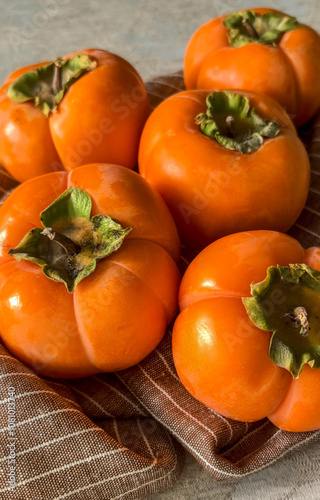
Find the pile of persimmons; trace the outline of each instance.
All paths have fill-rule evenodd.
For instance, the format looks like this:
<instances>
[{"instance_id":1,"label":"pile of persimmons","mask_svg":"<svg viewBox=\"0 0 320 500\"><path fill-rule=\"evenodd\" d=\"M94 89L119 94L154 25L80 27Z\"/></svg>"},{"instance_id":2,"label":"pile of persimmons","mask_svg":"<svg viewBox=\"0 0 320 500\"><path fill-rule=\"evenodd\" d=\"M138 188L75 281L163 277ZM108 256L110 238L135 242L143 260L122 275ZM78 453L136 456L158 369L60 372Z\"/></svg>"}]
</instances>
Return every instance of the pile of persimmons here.
<instances>
[{"instance_id":1,"label":"pile of persimmons","mask_svg":"<svg viewBox=\"0 0 320 500\"><path fill-rule=\"evenodd\" d=\"M0 91L0 162L20 184L5 200L0 209L0 337L14 356L43 376L71 378L122 370L139 362L156 347L176 315L179 302L180 312L173 325L173 354L177 372L184 386L195 398L226 417L247 422L267 417L277 426L290 432L320 429L320 248L303 249L299 242L284 233L294 224L305 204L310 182L310 162L296 129L310 121L320 108L320 35L291 16L268 8L237 12L209 21L194 34L186 48L184 72L186 91L172 95L151 112L146 89L137 71L123 58L99 49L83 50L61 58L21 68L8 77ZM200 252L191 263L181 282L177 265L181 243Z\"/></svg>"}]
</instances>

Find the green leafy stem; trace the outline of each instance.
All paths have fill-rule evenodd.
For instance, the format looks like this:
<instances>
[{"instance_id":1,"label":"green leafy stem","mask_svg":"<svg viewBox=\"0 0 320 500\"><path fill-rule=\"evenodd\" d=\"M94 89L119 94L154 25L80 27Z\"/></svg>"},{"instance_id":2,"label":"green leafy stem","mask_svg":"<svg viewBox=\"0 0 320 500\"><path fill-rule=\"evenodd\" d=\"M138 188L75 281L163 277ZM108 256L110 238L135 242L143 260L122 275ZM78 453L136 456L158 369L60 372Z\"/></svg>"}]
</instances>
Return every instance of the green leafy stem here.
<instances>
[{"instance_id":1,"label":"green leafy stem","mask_svg":"<svg viewBox=\"0 0 320 500\"><path fill-rule=\"evenodd\" d=\"M69 293L74 292L78 284L95 270L97 262L120 248L126 235L131 231L131 227L122 228L119 222L108 216L96 215L90 218L92 204L90 196L84 191L76 187L71 187L63 193L46 209L41 214L42 228L35 228L28 232L16 248L10 250L9 254L17 260L28 260L40 266L47 277L58 282L64 283Z\"/></svg>"}]
</instances>

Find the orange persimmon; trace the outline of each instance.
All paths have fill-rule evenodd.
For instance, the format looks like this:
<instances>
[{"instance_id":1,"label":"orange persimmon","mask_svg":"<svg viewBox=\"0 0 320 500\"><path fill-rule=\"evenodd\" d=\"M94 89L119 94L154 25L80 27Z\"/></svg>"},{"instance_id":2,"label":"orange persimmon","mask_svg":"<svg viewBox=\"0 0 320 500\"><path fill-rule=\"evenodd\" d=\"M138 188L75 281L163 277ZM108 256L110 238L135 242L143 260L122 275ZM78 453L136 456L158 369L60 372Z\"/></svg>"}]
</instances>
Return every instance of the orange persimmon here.
<instances>
[{"instance_id":1,"label":"orange persimmon","mask_svg":"<svg viewBox=\"0 0 320 500\"><path fill-rule=\"evenodd\" d=\"M153 350L164 335L166 326L176 313L179 273L175 262L179 256L180 245L177 231L171 216L161 197L136 173L126 168L112 165L93 164L80 167L70 172L57 172L37 177L22 184L6 199L0 210L0 329L2 341L15 356L36 371L44 375L69 378L85 376L96 373L120 370L137 363Z\"/></svg>"},{"instance_id":2,"label":"orange persimmon","mask_svg":"<svg viewBox=\"0 0 320 500\"><path fill-rule=\"evenodd\" d=\"M17 70L6 80L0 91L0 162L18 181L22 182L35 176L62 169L70 170L84 164L99 162L115 163L132 169L136 166L139 140L145 122L150 112L150 105L144 85L136 70L126 60L103 50L89 49L74 53L50 63L40 63Z\"/></svg>"},{"instance_id":3,"label":"orange persimmon","mask_svg":"<svg viewBox=\"0 0 320 500\"><path fill-rule=\"evenodd\" d=\"M282 107L270 97L248 92L215 91L211 92L195 90L182 92L171 97L159 105L149 117L142 134L139 151L139 169L141 174L161 195L167 204L174 218L181 236L186 243L200 250L216 239L239 231L257 229L268 229L286 232L296 220L304 206L309 188L310 166L306 151L298 137L294 126Z\"/></svg>"},{"instance_id":4,"label":"orange persimmon","mask_svg":"<svg viewBox=\"0 0 320 500\"><path fill-rule=\"evenodd\" d=\"M211 20L199 28L190 39L185 53L184 68L185 85L187 89L234 89L251 90L271 96L280 102L294 121L299 126L310 120L320 107L320 95L318 91L320 84L320 35L307 25L299 24L296 19L278 11L268 8L256 8L256 9L237 12Z\"/></svg>"},{"instance_id":5,"label":"orange persimmon","mask_svg":"<svg viewBox=\"0 0 320 500\"><path fill-rule=\"evenodd\" d=\"M305 251L296 240L287 235L271 231L252 231L229 235L211 244L196 257L187 270L180 285L179 300L181 312L175 323L173 331L173 352L175 365L182 383L195 398L219 413L232 419L249 422L267 417L279 428L289 431L308 431L320 428L320 392L318 388L320 381L319 333L320 329L320 248L312 248Z\"/></svg>"}]
</instances>

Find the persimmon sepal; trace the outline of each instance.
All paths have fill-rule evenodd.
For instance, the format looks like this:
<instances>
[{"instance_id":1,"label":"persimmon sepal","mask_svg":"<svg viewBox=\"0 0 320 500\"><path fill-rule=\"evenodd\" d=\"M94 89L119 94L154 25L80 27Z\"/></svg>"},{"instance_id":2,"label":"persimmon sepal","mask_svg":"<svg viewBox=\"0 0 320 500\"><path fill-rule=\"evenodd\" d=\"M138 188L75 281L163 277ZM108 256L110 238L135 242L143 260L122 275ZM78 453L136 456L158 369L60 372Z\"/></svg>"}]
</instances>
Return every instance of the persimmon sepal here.
<instances>
[{"instance_id":1,"label":"persimmon sepal","mask_svg":"<svg viewBox=\"0 0 320 500\"><path fill-rule=\"evenodd\" d=\"M224 19L223 24L229 31L228 36L229 42L232 47L241 47L249 43L256 43L266 45L276 46L279 42L284 33L298 28L299 24L296 18L288 15L274 12L268 12L261 15L254 11L248 10L249 11L235 12Z\"/></svg>"},{"instance_id":2,"label":"persimmon sepal","mask_svg":"<svg viewBox=\"0 0 320 500\"><path fill-rule=\"evenodd\" d=\"M52 112L56 112L58 105L62 100L66 92L74 82L78 80L84 74L92 70L97 66L97 62L85 54L79 54L69 59L58 58L50 64L25 73L8 87L7 94L12 101L20 103L28 101L34 101L35 106L41 110L46 117Z\"/></svg>"},{"instance_id":3,"label":"persimmon sepal","mask_svg":"<svg viewBox=\"0 0 320 500\"><path fill-rule=\"evenodd\" d=\"M245 96L237 93L226 91L217 91L208 95L206 99L207 111L196 116L196 124L200 125L202 133L208 137L215 140L227 149L239 151L243 154L247 154L258 149L263 143L265 137L275 137L280 131L278 124L274 121L266 119L260 116L255 109L251 107L249 99Z\"/></svg>"},{"instance_id":4,"label":"persimmon sepal","mask_svg":"<svg viewBox=\"0 0 320 500\"><path fill-rule=\"evenodd\" d=\"M298 378L303 368L307 364L312 368L320 368L320 312L319 308L320 290L320 272L309 267L305 264L294 264L287 266L268 267L267 276L264 281L251 285L251 297L241 299L252 322L260 329L272 332L269 350L269 355L272 361L277 365L288 370L294 378Z\"/></svg>"},{"instance_id":5,"label":"persimmon sepal","mask_svg":"<svg viewBox=\"0 0 320 500\"><path fill-rule=\"evenodd\" d=\"M108 216L96 215L90 219L92 205L90 196L84 191L72 186L63 193L48 207L41 214L40 219L44 228L35 228L28 232L16 248L10 250L9 254L18 260L28 260L42 267L43 272L48 278L64 283L69 293L73 293L80 282L95 271L97 262L120 248L126 235L131 231L130 227L122 228L119 222Z\"/></svg>"}]
</instances>

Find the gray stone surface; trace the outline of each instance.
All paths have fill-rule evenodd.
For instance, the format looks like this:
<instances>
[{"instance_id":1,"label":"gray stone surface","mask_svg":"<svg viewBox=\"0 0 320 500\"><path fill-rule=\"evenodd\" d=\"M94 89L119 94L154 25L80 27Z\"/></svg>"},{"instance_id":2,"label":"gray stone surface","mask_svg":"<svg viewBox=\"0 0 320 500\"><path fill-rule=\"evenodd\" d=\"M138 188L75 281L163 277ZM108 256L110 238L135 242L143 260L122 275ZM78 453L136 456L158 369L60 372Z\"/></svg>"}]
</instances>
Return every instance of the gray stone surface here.
<instances>
[{"instance_id":1,"label":"gray stone surface","mask_svg":"<svg viewBox=\"0 0 320 500\"><path fill-rule=\"evenodd\" d=\"M161 74L170 72L181 68L186 43L197 27L212 17L245 7L268 6L284 10L298 17L301 22L305 22L317 28L320 24L320 9L317 9L317 0L304 1L294 0L150 0L0 0L1 11L0 26L0 53L1 57L0 76L1 82L14 68L41 60L50 60L57 56L68 53L74 50L91 46L101 47L119 54L126 58L135 65L145 79Z\"/></svg>"},{"instance_id":2,"label":"gray stone surface","mask_svg":"<svg viewBox=\"0 0 320 500\"><path fill-rule=\"evenodd\" d=\"M91 47L101 47L116 53L129 60L146 79L181 69L185 46L188 40L197 27L210 18L236 9L261 6L270 6L297 16L300 20L320 30L320 7L316 0L269 0L261 1L225 0L47 0L40 1L23 0L0 0L1 13L0 24L0 78L1 82L13 69L41 60L49 60L77 49ZM239 500L253 499L258 500L300 500L307 498L316 500L320 499L320 445L313 444L306 447L266 469L235 483L215 483L192 457L188 455L182 476L172 489L150 496L148 500L186 500L190 499Z\"/></svg>"}]
</instances>

